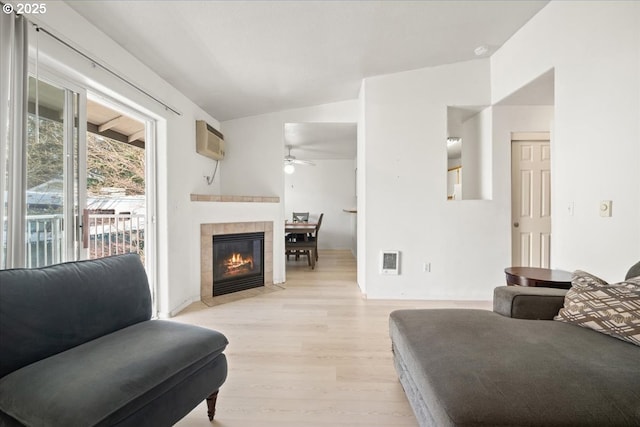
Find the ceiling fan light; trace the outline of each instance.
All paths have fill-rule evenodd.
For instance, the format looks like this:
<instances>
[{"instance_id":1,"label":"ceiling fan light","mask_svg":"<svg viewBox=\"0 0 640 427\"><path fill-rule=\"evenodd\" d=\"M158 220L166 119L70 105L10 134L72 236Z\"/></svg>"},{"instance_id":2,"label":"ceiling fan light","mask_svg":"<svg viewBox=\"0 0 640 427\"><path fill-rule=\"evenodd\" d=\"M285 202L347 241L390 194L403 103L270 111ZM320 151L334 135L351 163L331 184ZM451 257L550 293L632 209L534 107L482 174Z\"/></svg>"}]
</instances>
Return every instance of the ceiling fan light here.
<instances>
[{"instance_id":1,"label":"ceiling fan light","mask_svg":"<svg viewBox=\"0 0 640 427\"><path fill-rule=\"evenodd\" d=\"M289 163L288 163L284 165L284 172L288 174L292 174L295 172L295 168L293 164Z\"/></svg>"}]
</instances>

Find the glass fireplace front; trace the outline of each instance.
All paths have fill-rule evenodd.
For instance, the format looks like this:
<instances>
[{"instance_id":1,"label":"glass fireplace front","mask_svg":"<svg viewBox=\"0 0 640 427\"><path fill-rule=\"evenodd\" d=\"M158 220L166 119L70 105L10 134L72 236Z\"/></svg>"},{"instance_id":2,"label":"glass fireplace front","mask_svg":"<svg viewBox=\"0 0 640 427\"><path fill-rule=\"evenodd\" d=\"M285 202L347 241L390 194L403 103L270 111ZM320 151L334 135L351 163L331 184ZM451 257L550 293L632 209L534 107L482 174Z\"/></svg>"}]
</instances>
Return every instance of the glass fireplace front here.
<instances>
[{"instance_id":1,"label":"glass fireplace front","mask_svg":"<svg viewBox=\"0 0 640 427\"><path fill-rule=\"evenodd\" d=\"M213 235L213 296L217 296L262 286L264 285L264 231L254 233L243 233L219 235Z\"/></svg>"}]
</instances>

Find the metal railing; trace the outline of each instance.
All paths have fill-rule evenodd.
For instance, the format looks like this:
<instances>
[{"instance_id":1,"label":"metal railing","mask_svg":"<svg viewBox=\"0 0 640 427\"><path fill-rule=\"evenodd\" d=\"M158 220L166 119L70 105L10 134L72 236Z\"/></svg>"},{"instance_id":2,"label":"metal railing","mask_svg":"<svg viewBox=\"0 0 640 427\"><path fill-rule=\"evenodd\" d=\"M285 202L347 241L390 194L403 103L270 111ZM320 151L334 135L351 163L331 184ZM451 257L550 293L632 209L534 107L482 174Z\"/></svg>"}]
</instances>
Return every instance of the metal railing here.
<instances>
[{"instance_id":1,"label":"metal railing","mask_svg":"<svg viewBox=\"0 0 640 427\"><path fill-rule=\"evenodd\" d=\"M132 252L138 253L144 259L144 233L145 215L122 213L120 214L89 214L85 216L84 227L84 246L88 251L88 259L93 259L113 255ZM27 215L27 237L26 241L27 261L27 267L39 267L59 263L64 260L64 236L63 227L64 223L62 214L52 214L48 215Z\"/></svg>"},{"instance_id":2,"label":"metal railing","mask_svg":"<svg viewBox=\"0 0 640 427\"><path fill-rule=\"evenodd\" d=\"M88 214L89 221L85 225L85 229L88 229L88 235L89 239L85 239L85 245L88 246L90 259L125 253L134 252L144 256L144 233L145 215L128 214Z\"/></svg>"},{"instance_id":3,"label":"metal railing","mask_svg":"<svg viewBox=\"0 0 640 427\"><path fill-rule=\"evenodd\" d=\"M38 267L62 262L64 250L63 214L50 214L48 215L27 215L26 232L27 232L26 241L27 267Z\"/></svg>"}]
</instances>

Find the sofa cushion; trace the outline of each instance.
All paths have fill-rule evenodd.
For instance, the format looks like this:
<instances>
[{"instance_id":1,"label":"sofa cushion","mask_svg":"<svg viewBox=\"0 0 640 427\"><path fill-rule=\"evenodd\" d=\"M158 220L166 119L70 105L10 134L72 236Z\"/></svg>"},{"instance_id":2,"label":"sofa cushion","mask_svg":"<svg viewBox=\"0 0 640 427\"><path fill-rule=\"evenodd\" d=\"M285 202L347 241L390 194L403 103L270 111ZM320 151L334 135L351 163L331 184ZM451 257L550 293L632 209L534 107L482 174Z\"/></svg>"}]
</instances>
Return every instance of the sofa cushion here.
<instances>
[{"instance_id":1,"label":"sofa cushion","mask_svg":"<svg viewBox=\"0 0 640 427\"><path fill-rule=\"evenodd\" d=\"M2 330L0 337L0 377L21 367L122 328L150 319L151 315L151 298L146 272L137 254L125 254L101 259L59 264L41 268L0 270L0 323Z\"/></svg>"},{"instance_id":2,"label":"sofa cushion","mask_svg":"<svg viewBox=\"0 0 640 427\"><path fill-rule=\"evenodd\" d=\"M210 392L216 391L226 377L226 362L222 353L227 344L226 338L218 332L202 328L170 321L153 320L136 324L24 367L0 379L0 410L26 425L92 426L97 425L116 425L172 389L189 376L212 362L225 364L222 368L214 370L219 378L211 382Z\"/></svg>"},{"instance_id":3,"label":"sofa cushion","mask_svg":"<svg viewBox=\"0 0 640 427\"><path fill-rule=\"evenodd\" d=\"M563 306L566 290L562 289L539 287L507 286L499 286L494 289L493 306L493 311L504 316L522 319L533 319L552 320Z\"/></svg>"},{"instance_id":4,"label":"sofa cushion","mask_svg":"<svg viewBox=\"0 0 640 427\"><path fill-rule=\"evenodd\" d=\"M396 358L400 358L420 395L414 399L419 399L436 426L523 426L544 425L567 426L640 425L640 370L638 366L640 348L594 331L555 321L513 319L489 311L457 309L399 310L390 315L390 333Z\"/></svg>"},{"instance_id":5,"label":"sofa cushion","mask_svg":"<svg viewBox=\"0 0 640 427\"><path fill-rule=\"evenodd\" d=\"M564 308L562 308L554 319L594 330L640 346L640 277L632 278L620 283L610 284L599 278L588 273L579 270L574 272L572 284L565 297Z\"/></svg>"},{"instance_id":6,"label":"sofa cushion","mask_svg":"<svg viewBox=\"0 0 640 427\"><path fill-rule=\"evenodd\" d=\"M625 276L625 280L632 279L630 278L640 277L640 261L639 261L631 267L628 271Z\"/></svg>"}]
</instances>

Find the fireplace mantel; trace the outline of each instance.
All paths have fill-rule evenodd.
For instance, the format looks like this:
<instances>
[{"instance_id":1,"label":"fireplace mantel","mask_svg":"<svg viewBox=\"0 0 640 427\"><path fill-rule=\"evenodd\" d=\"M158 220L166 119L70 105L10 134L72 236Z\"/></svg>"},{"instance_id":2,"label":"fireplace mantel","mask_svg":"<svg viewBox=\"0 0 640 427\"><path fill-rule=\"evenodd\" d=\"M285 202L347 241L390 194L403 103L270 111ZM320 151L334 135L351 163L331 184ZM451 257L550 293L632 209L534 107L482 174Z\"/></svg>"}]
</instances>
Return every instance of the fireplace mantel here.
<instances>
[{"instance_id":1,"label":"fireplace mantel","mask_svg":"<svg viewBox=\"0 0 640 427\"><path fill-rule=\"evenodd\" d=\"M281 199L277 196L252 196L230 195L216 195L194 194L190 194L190 200L196 202L230 202L253 203L279 203Z\"/></svg>"}]
</instances>

